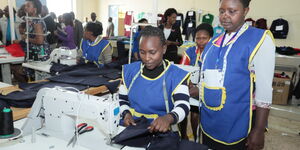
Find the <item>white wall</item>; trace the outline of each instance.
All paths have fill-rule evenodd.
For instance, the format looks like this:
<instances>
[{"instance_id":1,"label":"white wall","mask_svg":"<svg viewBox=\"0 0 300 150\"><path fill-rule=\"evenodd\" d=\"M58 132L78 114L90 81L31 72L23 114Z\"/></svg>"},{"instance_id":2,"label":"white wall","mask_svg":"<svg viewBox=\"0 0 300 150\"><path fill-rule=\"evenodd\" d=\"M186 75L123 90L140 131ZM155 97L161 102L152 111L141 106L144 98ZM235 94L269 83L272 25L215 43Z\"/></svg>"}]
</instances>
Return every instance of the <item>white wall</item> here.
<instances>
[{"instance_id":1,"label":"white wall","mask_svg":"<svg viewBox=\"0 0 300 150\"><path fill-rule=\"evenodd\" d=\"M289 33L287 39L276 39L276 46L291 46L296 48L300 48L300 39L295 35L300 35L300 13L299 8L300 4L300 0L252 0L250 7L250 11L248 16L256 20L260 18L264 18L268 21L267 23L270 28L272 21L280 17L286 19L289 23L290 28ZM179 13L180 12L184 13L188 10L192 9L197 10L201 9L205 10L204 13L208 12L216 16L218 13L219 0L158 0L158 12L163 13L165 9L173 7L177 9ZM131 10L137 12L152 12L152 0L100 0L100 6L98 11L101 16L101 20L104 24L104 29L107 24L108 10L108 5L120 5L123 11Z\"/></svg>"},{"instance_id":2,"label":"white wall","mask_svg":"<svg viewBox=\"0 0 300 150\"><path fill-rule=\"evenodd\" d=\"M76 13L76 18L82 21L85 21L85 17L88 17L89 21L91 20L90 17L91 12L95 12L97 15L97 19L99 19L101 17L99 13L97 13L100 7L100 0L73 0L75 1L74 6L76 8L75 15Z\"/></svg>"}]
</instances>

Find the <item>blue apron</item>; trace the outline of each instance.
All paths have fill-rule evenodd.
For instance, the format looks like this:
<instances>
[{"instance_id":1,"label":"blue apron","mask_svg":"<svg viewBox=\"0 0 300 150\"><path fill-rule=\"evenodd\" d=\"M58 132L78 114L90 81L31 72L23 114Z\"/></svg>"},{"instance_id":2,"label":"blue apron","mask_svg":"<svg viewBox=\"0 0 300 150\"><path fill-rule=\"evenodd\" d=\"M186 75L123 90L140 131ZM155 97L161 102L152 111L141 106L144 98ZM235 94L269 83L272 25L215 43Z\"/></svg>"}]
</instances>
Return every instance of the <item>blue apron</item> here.
<instances>
[{"instance_id":1,"label":"blue apron","mask_svg":"<svg viewBox=\"0 0 300 150\"><path fill-rule=\"evenodd\" d=\"M176 66L169 63L166 67L164 71L157 77L155 79L151 79L143 75L142 74L143 64L140 62L136 62L131 64L125 65L123 67L123 72L122 74L125 87L128 89L128 98L130 101L130 105L131 109L130 110L135 119L145 115L149 122L151 122L157 117L166 115L168 112L168 108L172 109L174 107L174 103L173 96L174 92L179 85L189 77L189 73L181 69ZM165 90L168 98L167 103L165 101L164 90ZM165 86L162 85L165 81ZM168 106L167 108L166 103Z\"/></svg>"},{"instance_id":2,"label":"blue apron","mask_svg":"<svg viewBox=\"0 0 300 150\"><path fill-rule=\"evenodd\" d=\"M232 145L238 143L248 136L251 129L252 109L252 102L253 84L255 76L253 72L250 72L250 64L266 36L268 34L272 37L271 32L251 27L245 24L241 28L231 40L224 46L222 46L224 34L221 35L211 40L207 45L203 53L202 58L203 62L201 70L200 93L200 97L203 103L201 110L201 127L203 132L212 139L220 143L227 145Z\"/></svg>"},{"instance_id":3,"label":"blue apron","mask_svg":"<svg viewBox=\"0 0 300 150\"><path fill-rule=\"evenodd\" d=\"M83 58L88 61L93 62L99 67L103 66L104 65L100 62L99 57L101 54L109 45L110 44L108 40L100 39L98 40L96 40L93 44L91 43L87 40L82 40L81 46L82 54Z\"/></svg>"},{"instance_id":4,"label":"blue apron","mask_svg":"<svg viewBox=\"0 0 300 150\"><path fill-rule=\"evenodd\" d=\"M187 57L188 55L189 61L190 59L190 64L188 65L193 66L201 66L202 64L199 58L200 58L200 53L197 54L196 51L197 47L195 46L189 48L184 52Z\"/></svg>"}]
</instances>

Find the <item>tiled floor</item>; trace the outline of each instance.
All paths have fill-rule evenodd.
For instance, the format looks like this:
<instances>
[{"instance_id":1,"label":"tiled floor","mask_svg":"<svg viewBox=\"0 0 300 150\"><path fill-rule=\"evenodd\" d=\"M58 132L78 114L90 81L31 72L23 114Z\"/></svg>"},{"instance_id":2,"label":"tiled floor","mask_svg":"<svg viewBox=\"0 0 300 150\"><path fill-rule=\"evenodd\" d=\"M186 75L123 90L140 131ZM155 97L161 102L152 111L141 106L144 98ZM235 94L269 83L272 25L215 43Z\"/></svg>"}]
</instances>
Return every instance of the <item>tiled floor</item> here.
<instances>
[{"instance_id":1,"label":"tiled floor","mask_svg":"<svg viewBox=\"0 0 300 150\"><path fill-rule=\"evenodd\" d=\"M272 105L272 108L270 112L269 120L268 124L269 128L269 132L267 134L266 132L265 141L265 146L264 150L300 150L300 106L294 105L295 106L288 105L290 106ZM191 131L190 125L188 125L188 135L191 140L193 138Z\"/></svg>"}]
</instances>

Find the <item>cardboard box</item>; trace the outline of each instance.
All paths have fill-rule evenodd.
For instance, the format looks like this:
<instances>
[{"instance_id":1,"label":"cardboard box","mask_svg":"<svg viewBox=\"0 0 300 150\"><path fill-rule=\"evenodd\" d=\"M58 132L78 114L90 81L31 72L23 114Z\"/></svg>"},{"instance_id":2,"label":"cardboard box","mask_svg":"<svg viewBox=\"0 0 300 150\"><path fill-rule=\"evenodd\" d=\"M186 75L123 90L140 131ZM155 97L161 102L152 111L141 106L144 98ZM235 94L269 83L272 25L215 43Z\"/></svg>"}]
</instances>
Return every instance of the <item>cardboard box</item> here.
<instances>
[{"instance_id":1,"label":"cardboard box","mask_svg":"<svg viewBox=\"0 0 300 150\"><path fill-rule=\"evenodd\" d=\"M280 78L274 77L273 80L273 85L272 83L273 91L273 97L272 104L277 104L284 105L288 104L288 101L291 97L293 87L293 83L295 75L295 73L293 72L284 72L291 78ZM279 71L274 71L277 72Z\"/></svg>"}]
</instances>

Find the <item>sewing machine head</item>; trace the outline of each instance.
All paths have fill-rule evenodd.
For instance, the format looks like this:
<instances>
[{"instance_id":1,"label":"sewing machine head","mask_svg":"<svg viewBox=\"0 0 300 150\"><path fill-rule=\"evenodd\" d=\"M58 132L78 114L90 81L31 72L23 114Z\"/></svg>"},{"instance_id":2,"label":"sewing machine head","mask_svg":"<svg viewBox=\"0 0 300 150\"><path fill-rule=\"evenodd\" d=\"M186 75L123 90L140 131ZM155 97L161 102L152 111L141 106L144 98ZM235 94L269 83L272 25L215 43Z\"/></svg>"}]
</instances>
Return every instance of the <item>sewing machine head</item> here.
<instances>
[{"instance_id":1,"label":"sewing machine head","mask_svg":"<svg viewBox=\"0 0 300 150\"><path fill-rule=\"evenodd\" d=\"M57 48L52 51L50 55L50 60L49 58L50 62L52 62L59 63L69 65L74 65L76 64L77 50L78 49L69 49L65 47L59 47L61 48Z\"/></svg>"},{"instance_id":2,"label":"sewing machine head","mask_svg":"<svg viewBox=\"0 0 300 150\"><path fill-rule=\"evenodd\" d=\"M76 124L84 122L94 126L94 130L90 134L87 143L91 141L104 141L109 142L110 139L118 133L120 116L119 113L119 109L118 94L108 94L100 97L96 96L89 95L79 92L75 92L58 87L55 88L47 88L41 89L38 93L35 101L25 123L22 128L24 134L31 134L32 130L40 129L44 131L42 132L61 139L68 140L74 133Z\"/></svg>"}]
</instances>

